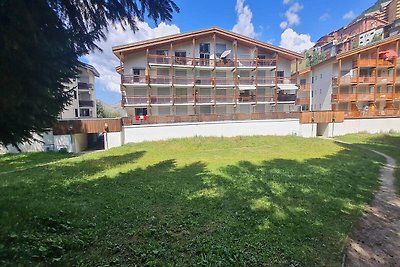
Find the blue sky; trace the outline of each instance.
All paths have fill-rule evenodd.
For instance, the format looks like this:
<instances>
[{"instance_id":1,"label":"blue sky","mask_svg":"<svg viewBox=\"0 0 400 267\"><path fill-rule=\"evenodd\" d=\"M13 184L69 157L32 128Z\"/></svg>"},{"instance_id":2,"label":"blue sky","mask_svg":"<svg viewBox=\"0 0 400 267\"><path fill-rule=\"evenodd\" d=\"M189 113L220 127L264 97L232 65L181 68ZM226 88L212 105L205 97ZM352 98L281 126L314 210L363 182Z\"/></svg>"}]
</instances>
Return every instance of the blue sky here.
<instances>
[{"instance_id":1,"label":"blue sky","mask_svg":"<svg viewBox=\"0 0 400 267\"><path fill-rule=\"evenodd\" d=\"M182 12L175 14L171 22L155 25L150 20L139 24L139 31L134 34L130 32L124 32L119 28L110 30L107 41L98 44L104 49L103 53L96 52L87 56L84 60L93 65L99 70L101 76L96 83L97 98L107 103L113 104L120 101L119 84L120 79L113 68L119 64L116 58L111 53L111 46L158 37L179 32L185 32L215 26L230 30L234 30L242 34L276 45L299 51L309 47L322 36L345 25L364 10L374 4L376 0L342 0L326 1L304 0L242 0L220 1L203 0L201 1L175 0Z\"/></svg>"}]
</instances>

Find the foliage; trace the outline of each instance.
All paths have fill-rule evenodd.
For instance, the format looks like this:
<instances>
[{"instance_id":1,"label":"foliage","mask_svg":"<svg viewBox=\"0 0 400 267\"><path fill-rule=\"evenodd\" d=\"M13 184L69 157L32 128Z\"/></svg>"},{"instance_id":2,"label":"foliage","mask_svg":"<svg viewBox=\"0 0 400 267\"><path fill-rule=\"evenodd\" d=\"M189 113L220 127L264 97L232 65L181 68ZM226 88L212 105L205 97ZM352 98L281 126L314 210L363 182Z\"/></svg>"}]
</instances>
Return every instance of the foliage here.
<instances>
[{"instance_id":1,"label":"foliage","mask_svg":"<svg viewBox=\"0 0 400 267\"><path fill-rule=\"evenodd\" d=\"M375 36L374 34L372 41L371 39L371 43L373 43L383 40L384 36L383 33L375 33Z\"/></svg>"},{"instance_id":2,"label":"foliage","mask_svg":"<svg viewBox=\"0 0 400 267\"><path fill-rule=\"evenodd\" d=\"M118 112L108 111L105 108L102 102L98 100L96 102L96 107L97 117L100 118L113 118L120 117L120 114Z\"/></svg>"},{"instance_id":3,"label":"foliage","mask_svg":"<svg viewBox=\"0 0 400 267\"><path fill-rule=\"evenodd\" d=\"M160 1L152 0L121 0L117 1L87 0L78 1L72 0L2 0L0 4L0 125L0 145L12 144L16 146L21 142L30 140L34 133L41 133L55 122L59 114L69 102L72 96L72 91L64 86L77 75L78 57L84 55L94 49L100 49L95 43L104 38L109 26L115 23L119 23L136 31L137 20L143 20L146 15L155 22L170 20L174 11L180 11L173 0L164 0Z\"/></svg>"},{"instance_id":4,"label":"foliage","mask_svg":"<svg viewBox=\"0 0 400 267\"><path fill-rule=\"evenodd\" d=\"M0 176L0 208L2 212L0 234L0 265L7 266L57 265L62 266L241 266L340 266L342 251L352 227L361 216L365 203L371 200L378 185L377 179L382 158L355 147L344 147L327 140L292 137L243 137L239 138L200 138L136 144L59 161L40 168L33 168ZM12 168L12 162L8 161L1 169Z\"/></svg>"},{"instance_id":5,"label":"foliage","mask_svg":"<svg viewBox=\"0 0 400 267\"><path fill-rule=\"evenodd\" d=\"M311 49L305 52L305 57L307 61L306 64L307 67L310 67L318 64L326 59L326 54L321 51L322 50L315 49Z\"/></svg>"}]
</instances>

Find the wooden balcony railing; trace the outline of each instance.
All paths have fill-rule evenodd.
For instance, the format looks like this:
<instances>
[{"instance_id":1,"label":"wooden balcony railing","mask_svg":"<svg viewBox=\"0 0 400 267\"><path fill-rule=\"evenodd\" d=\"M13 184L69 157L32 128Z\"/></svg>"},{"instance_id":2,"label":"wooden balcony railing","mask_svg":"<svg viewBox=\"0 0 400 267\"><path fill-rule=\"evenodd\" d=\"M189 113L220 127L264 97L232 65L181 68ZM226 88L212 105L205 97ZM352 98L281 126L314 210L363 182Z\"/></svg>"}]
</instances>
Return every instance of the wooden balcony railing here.
<instances>
[{"instance_id":1,"label":"wooden balcony railing","mask_svg":"<svg viewBox=\"0 0 400 267\"><path fill-rule=\"evenodd\" d=\"M358 79L358 81L359 83L374 84L376 79L375 78L374 76L360 76ZM357 82L357 77L353 77L355 78L355 82Z\"/></svg>"},{"instance_id":2,"label":"wooden balcony railing","mask_svg":"<svg viewBox=\"0 0 400 267\"><path fill-rule=\"evenodd\" d=\"M173 63L174 65L189 66L193 66L193 58L183 57L173 57Z\"/></svg>"},{"instance_id":3,"label":"wooden balcony railing","mask_svg":"<svg viewBox=\"0 0 400 267\"><path fill-rule=\"evenodd\" d=\"M189 96L191 95L176 95L174 98L174 103L179 104L194 103L194 97L193 95Z\"/></svg>"},{"instance_id":4,"label":"wooden balcony railing","mask_svg":"<svg viewBox=\"0 0 400 267\"><path fill-rule=\"evenodd\" d=\"M172 82L172 80L170 76L151 76L150 79L150 84L171 84Z\"/></svg>"},{"instance_id":5,"label":"wooden balcony railing","mask_svg":"<svg viewBox=\"0 0 400 267\"><path fill-rule=\"evenodd\" d=\"M212 66L210 67L214 66L214 60L203 58L195 58L194 61L194 65L197 66Z\"/></svg>"},{"instance_id":6,"label":"wooden balcony railing","mask_svg":"<svg viewBox=\"0 0 400 267\"><path fill-rule=\"evenodd\" d=\"M344 111L344 114L345 118L363 118L382 117L396 117L400 116L400 110L398 109L382 109L384 110L380 110L370 111L372 110L364 111Z\"/></svg>"},{"instance_id":7,"label":"wooden balcony railing","mask_svg":"<svg viewBox=\"0 0 400 267\"><path fill-rule=\"evenodd\" d=\"M275 102L275 96L270 94L268 95L256 95L256 98L257 102Z\"/></svg>"},{"instance_id":8,"label":"wooden balcony railing","mask_svg":"<svg viewBox=\"0 0 400 267\"><path fill-rule=\"evenodd\" d=\"M280 84L295 84L297 83L297 79L294 77L278 77L277 79L277 83Z\"/></svg>"},{"instance_id":9,"label":"wooden balcony railing","mask_svg":"<svg viewBox=\"0 0 400 267\"><path fill-rule=\"evenodd\" d=\"M347 85L355 83L357 83L357 77L355 76L343 76L341 77L340 78L340 84L343 85ZM338 80L338 78L333 78L336 79Z\"/></svg>"},{"instance_id":10,"label":"wooden balcony railing","mask_svg":"<svg viewBox=\"0 0 400 267\"><path fill-rule=\"evenodd\" d=\"M234 85L235 83L235 79L232 77L216 77L215 80L215 84L218 85Z\"/></svg>"},{"instance_id":11,"label":"wooden balcony railing","mask_svg":"<svg viewBox=\"0 0 400 267\"><path fill-rule=\"evenodd\" d=\"M375 97L375 94L373 93L358 93L356 94L357 98L356 97L357 101L374 101Z\"/></svg>"},{"instance_id":12,"label":"wooden balcony railing","mask_svg":"<svg viewBox=\"0 0 400 267\"><path fill-rule=\"evenodd\" d=\"M237 66L240 67L256 67L257 63L257 60L255 59L237 59Z\"/></svg>"},{"instance_id":13,"label":"wooden balcony railing","mask_svg":"<svg viewBox=\"0 0 400 267\"><path fill-rule=\"evenodd\" d=\"M257 77L258 86L259 85L275 85L276 81L276 78L274 77Z\"/></svg>"},{"instance_id":14,"label":"wooden balcony railing","mask_svg":"<svg viewBox=\"0 0 400 267\"><path fill-rule=\"evenodd\" d=\"M299 87L299 91L304 92L310 92L311 88L311 85L309 84L300 84Z\"/></svg>"},{"instance_id":15,"label":"wooden balcony railing","mask_svg":"<svg viewBox=\"0 0 400 267\"><path fill-rule=\"evenodd\" d=\"M376 100L389 100L393 99L393 93L391 92L379 92L375 94L376 98Z\"/></svg>"},{"instance_id":16,"label":"wooden balcony railing","mask_svg":"<svg viewBox=\"0 0 400 267\"><path fill-rule=\"evenodd\" d=\"M353 63L354 68L361 67L368 67L387 66L393 66L393 62L382 59L368 58L360 58L362 59L357 60L359 59L354 60Z\"/></svg>"},{"instance_id":17,"label":"wooden balcony railing","mask_svg":"<svg viewBox=\"0 0 400 267\"><path fill-rule=\"evenodd\" d=\"M377 83L387 83L385 84L390 83L388 84L392 83L393 83L393 76L387 76L383 77L377 77Z\"/></svg>"},{"instance_id":18,"label":"wooden balcony railing","mask_svg":"<svg viewBox=\"0 0 400 267\"><path fill-rule=\"evenodd\" d=\"M238 102L242 103L251 102L256 102L256 95L239 95L238 98Z\"/></svg>"},{"instance_id":19,"label":"wooden balcony railing","mask_svg":"<svg viewBox=\"0 0 400 267\"><path fill-rule=\"evenodd\" d=\"M122 99L122 104L127 105L147 105L149 100L149 97L147 96L124 96Z\"/></svg>"},{"instance_id":20,"label":"wooden balcony railing","mask_svg":"<svg viewBox=\"0 0 400 267\"><path fill-rule=\"evenodd\" d=\"M255 85L256 83L255 77L241 77L239 78L238 79L238 84L241 85Z\"/></svg>"},{"instance_id":21,"label":"wooden balcony railing","mask_svg":"<svg viewBox=\"0 0 400 267\"><path fill-rule=\"evenodd\" d=\"M195 85L214 85L214 79L211 77L196 77L195 80Z\"/></svg>"},{"instance_id":22,"label":"wooden balcony railing","mask_svg":"<svg viewBox=\"0 0 400 267\"><path fill-rule=\"evenodd\" d=\"M148 58L148 63L152 64L167 64L167 65L172 63L172 57L170 56L159 55L149 54L147 60Z\"/></svg>"},{"instance_id":23,"label":"wooden balcony railing","mask_svg":"<svg viewBox=\"0 0 400 267\"><path fill-rule=\"evenodd\" d=\"M214 96L212 95L201 95L197 94L195 98L197 104L198 103L204 103L202 104L209 103L214 103Z\"/></svg>"},{"instance_id":24,"label":"wooden balcony railing","mask_svg":"<svg viewBox=\"0 0 400 267\"><path fill-rule=\"evenodd\" d=\"M352 93L342 93L338 94L332 94L332 102L347 102L356 101L357 99L357 95Z\"/></svg>"},{"instance_id":25,"label":"wooden balcony railing","mask_svg":"<svg viewBox=\"0 0 400 267\"><path fill-rule=\"evenodd\" d=\"M235 101L235 96L233 95L216 95L215 97L216 103L234 103Z\"/></svg>"},{"instance_id":26,"label":"wooden balcony railing","mask_svg":"<svg viewBox=\"0 0 400 267\"><path fill-rule=\"evenodd\" d=\"M310 105L310 98L297 98L296 101L296 105Z\"/></svg>"},{"instance_id":27,"label":"wooden balcony railing","mask_svg":"<svg viewBox=\"0 0 400 267\"><path fill-rule=\"evenodd\" d=\"M395 100L399 100L400 98L400 92L397 92L393 94L393 96Z\"/></svg>"},{"instance_id":28,"label":"wooden balcony railing","mask_svg":"<svg viewBox=\"0 0 400 267\"><path fill-rule=\"evenodd\" d=\"M258 58L254 59L250 59L238 58L237 61L237 66L240 67L272 67L276 66L277 59L259 59Z\"/></svg>"},{"instance_id":29,"label":"wooden balcony railing","mask_svg":"<svg viewBox=\"0 0 400 267\"><path fill-rule=\"evenodd\" d=\"M153 104L172 104L173 102L173 97L169 95L161 96L162 95L153 96L155 95L151 96L150 97L150 103Z\"/></svg>"},{"instance_id":30,"label":"wooden balcony railing","mask_svg":"<svg viewBox=\"0 0 400 267\"><path fill-rule=\"evenodd\" d=\"M174 76L173 80L174 84L189 85L190 85L194 84L194 80L193 77L181 76Z\"/></svg>"},{"instance_id":31,"label":"wooden balcony railing","mask_svg":"<svg viewBox=\"0 0 400 267\"><path fill-rule=\"evenodd\" d=\"M148 77L144 75L122 75L122 81L123 83L136 84L144 84L148 83Z\"/></svg>"},{"instance_id":32,"label":"wooden balcony railing","mask_svg":"<svg viewBox=\"0 0 400 267\"><path fill-rule=\"evenodd\" d=\"M276 64L277 60L275 59L257 59L257 66L260 67L271 67L276 66Z\"/></svg>"}]
</instances>

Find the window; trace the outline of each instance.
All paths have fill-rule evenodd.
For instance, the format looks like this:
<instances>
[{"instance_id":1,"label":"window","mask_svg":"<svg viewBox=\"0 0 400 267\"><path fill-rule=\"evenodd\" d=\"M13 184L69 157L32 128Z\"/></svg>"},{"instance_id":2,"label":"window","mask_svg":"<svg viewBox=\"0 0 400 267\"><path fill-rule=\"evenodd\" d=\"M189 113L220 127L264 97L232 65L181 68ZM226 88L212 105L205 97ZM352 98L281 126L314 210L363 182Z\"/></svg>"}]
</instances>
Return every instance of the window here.
<instances>
[{"instance_id":1,"label":"window","mask_svg":"<svg viewBox=\"0 0 400 267\"><path fill-rule=\"evenodd\" d=\"M90 115L90 110L88 109L80 109L80 113L81 117L89 117Z\"/></svg>"},{"instance_id":2,"label":"window","mask_svg":"<svg viewBox=\"0 0 400 267\"><path fill-rule=\"evenodd\" d=\"M75 117L79 117L78 110L79 109L75 109Z\"/></svg>"},{"instance_id":3,"label":"window","mask_svg":"<svg viewBox=\"0 0 400 267\"><path fill-rule=\"evenodd\" d=\"M175 63L179 65L186 65L186 51L175 51Z\"/></svg>"},{"instance_id":4,"label":"window","mask_svg":"<svg viewBox=\"0 0 400 267\"><path fill-rule=\"evenodd\" d=\"M147 108L135 108L135 116L143 116L147 115Z\"/></svg>"},{"instance_id":5,"label":"window","mask_svg":"<svg viewBox=\"0 0 400 267\"><path fill-rule=\"evenodd\" d=\"M220 58L222 53L226 51L226 44L217 43L216 46L216 55L219 59Z\"/></svg>"},{"instance_id":6,"label":"window","mask_svg":"<svg viewBox=\"0 0 400 267\"><path fill-rule=\"evenodd\" d=\"M140 69L133 69L133 82L137 83L140 82Z\"/></svg>"},{"instance_id":7,"label":"window","mask_svg":"<svg viewBox=\"0 0 400 267\"><path fill-rule=\"evenodd\" d=\"M200 43L200 53L210 53L210 43Z\"/></svg>"},{"instance_id":8,"label":"window","mask_svg":"<svg viewBox=\"0 0 400 267\"><path fill-rule=\"evenodd\" d=\"M277 71L277 77L282 78L284 77L284 71Z\"/></svg>"},{"instance_id":9,"label":"window","mask_svg":"<svg viewBox=\"0 0 400 267\"><path fill-rule=\"evenodd\" d=\"M158 55L168 56L169 52L168 54L168 50L157 50L156 53Z\"/></svg>"},{"instance_id":10,"label":"window","mask_svg":"<svg viewBox=\"0 0 400 267\"><path fill-rule=\"evenodd\" d=\"M320 89L320 94L322 94L322 89Z\"/></svg>"}]
</instances>

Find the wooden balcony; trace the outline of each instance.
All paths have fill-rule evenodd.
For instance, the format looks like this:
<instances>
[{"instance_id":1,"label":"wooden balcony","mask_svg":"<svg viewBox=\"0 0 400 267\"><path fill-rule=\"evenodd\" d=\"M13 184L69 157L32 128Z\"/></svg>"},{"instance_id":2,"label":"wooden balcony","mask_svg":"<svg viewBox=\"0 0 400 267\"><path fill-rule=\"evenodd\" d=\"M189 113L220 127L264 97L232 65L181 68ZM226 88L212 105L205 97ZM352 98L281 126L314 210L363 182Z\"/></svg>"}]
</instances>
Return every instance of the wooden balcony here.
<instances>
[{"instance_id":1,"label":"wooden balcony","mask_svg":"<svg viewBox=\"0 0 400 267\"><path fill-rule=\"evenodd\" d=\"M256 102L256 96L255 94L251 94L247 95L244 94L240 95L239 95L237 99L239 103L245 103L254 102L252 103Z\"/></svg>"},{"instance_id":2,"label":"wooden balcony","mask_svg":"<svg viewBox=\"0 0 400 267\"><path fill-rule=\"evenodd\" d=\"M231 104L235 103L235 96L233 95L216 95L215 97L216 103L233 103Z\"/></svg>"},{"instance_id":3,"label":"wooden balcony","mask_svg":"<svg viewBox=\"0 0 400 267\"><path fill-rule=\"evenodd\" d=\"M229 86L234 86L235 84L235 79L232 77L216 77L215 80L215 85L218 86L222 86L226 85Z\"/></svg>"},{"instance_id":4,"label":"wooden balcony","mask_svg":"<svg viewBox=\"0 0 400 267\"><path fill-rule=\"evenodd\" d=\"M311 90L311 84L300 84L299 87L299 91L304 92L310 92Z\"/></svg>"},{"instance_id":5,"label":"wooden balcony","mask_svg":"<svg viewBox=\"0 0 400 267\"><path fill-rule=\"evenodd\" d=\"M374 101L375 99L375 94L373 93L357 93L356 96L357 101Z\"/></svg>"},{"instance_id":6,"label":"wooden balcony","mask_svg":"<svg viewBox=\"0 0 400 267\"><path fill-rule=\"evenodd\" d=\"M344 111L344 114L345 118L365 118L384 117L399 117L400 115L400 110L398 109L383 109L385 110L365 111Z\"/></svg>"},{"instance_id":7,"label":"wooden balcony","mask_svg":"<svg viewBox=\"0 0 400 267\"><path fill-rule=\"evenodd\" d=\"M259 102L263 102L270 103L275 102L275 95L271 94L261 95L262 94L257 94L256 97L256 101Z\"/></svg>"},{"instance_id":8,"label":"wooden balcony","mask_svg":"<svg viewBox=\"0 0 400 267\"><path fill-rule=\"evenodd\" d=\"M148 77L144 75L122 75L122 82L128 84L147 84L148 82Z\"/></svg>"},{"instance_id":9,"label":"wooden balcony","mask_svg":"<svg viewBox=\"0 0 400 267\"><path fill-rule=\"evenodd\" d=\"M208 86L212 86L214 85L214 81L213 77L196 77L195 80L195 85L199 85L197 86L203 85Z\"/></svg>"},{"instance_id":10,"label":"wooden balcony","mask_svg":"<svg viewBox=\"0 0 400 267\"><path fill-rule=\"evenodd\" d=\"M295 105L310 105L310 98L297 98L295 103L297 104Z\"/></svg>"},{"instance_id":11,"label":"wooden balcony","mask_svg":"<svg viewBox=\"0 0 400 267\"><path fill-rule=\"evenodd\" d=\"M150 84L160 84L165 85L172 84L172 81L171 76L151 76L149 80L150 80Z\"/></svg>"},{"instance_id":12,"label":"wooden balcony","mask_svg":"<svg viewBox=\"0 0 400 267\"><path fill-rule=\"evenodd\" d=\"M159 55L149 54L147 58L149 64L154 64L171 65L172 63L172 61L173 57L169 56Z\"/></svg>"},{"instance_id":13,"label":"wooden balcony","mask_svg":"<svg viewBox=\"0 0 400 267\"><path fill-rule=\"evenodd\" d=\"M361 76L358 78L358 82L361 84L374 84L375 82L375 76ZM357 83L357 77L355 77L356 81Z\"/></svg>"},{"instance_id":14,"label":"wooden balcony","mask_svg":"<svg viewBox=\"0 0 400 267\"><path fill-rule=\"evenodd\" d=\"M238 85L256 85L256 82L255 77L241 77L236 81L238 81Z\"/></svg>"},{"instance_id":15,"label":"wooden balcony","mask_svg":"<svg viewBox=\"0 0 400 267\"><path fill-rule=\"evenodd\" d=\"M194 80L192 76L191 77L185 76L174 76L173 79L173 83L177 85L192 85L194 84Z\"/></svg>"},{"instance_id":16,"label":"wooden balcony","mask_svg":"<svg viewBox=\"0 0 400 267\"><path fill-rule=\"evenodd\" d=\"M400 92L397 92L393 94L394 101L395 100L400 100Z\"/></svg>"},{"instance_id":17,"label":"wooden balcony","mask_svg":"<svg viewBox=\"0 0 400 267\"><path fill-rule=\"evenodd\" d=\"M122 99L122 104L125 105L148 105L149 101L149 97L147 95L143 95L141 96L124 96Z\"/></svg>"},{"instance_id":18,"label":"wooden balcony","mask_svg":"<svg viewBox=\"0 0 400 267\"><path fill-rule=\"evenodd\" d=\"M194 66L193 58L183 57L173 57L173 63L174 65L183 66L187 66L191 67Z\"/></svg>"},{"instance_id":19,"label":"wooden balcony","mask_svg":"<svg viewBox=\"0 0 400 267\"><path fill-rule=\"evenodd\" d=\"M361 68L366 68L385 67L391 67L393 66L393 62L384 60L385 59L378 59L378 60L374 58L360 58L362 59L357 59L353 61L353 67L356 68L360 67Z\"/></svg>"},{"instance_id":20,"label":"wooden balcony","mask_svg":"<svg viewBox=\"0 0 400 267\"><path fill-rule=\"evenodd\" d=\"M197 103L204 104L213 104L215 101L215 97L212 95L201 95L197 94L195 98L195 102Z\"/></svg>"},{"instance_id":21,"label":"wooden balcony","mask_svg":"<svg viewBox=\"0 0 400 267\"><path fill-rule=\"evenodd\" d=\"M280 84L297 84L297 78L295 77L278 77L277 79L277 83Z\"/></svg>"},{"instance_id":22,"label":"wooden balcony","mask_svg":"<svg viewBox=\"0 0 400 267\"><path fill-rule=\"evenodd\" d=\"M214 60L203 58L195 58L194 61L194 66L205 67L214 67Z\"/></svg>"},{"instance_id":23,"label":"wooden balcony","mask_svg":"<svg viewBox=\"0 0 400 267\"><path fill-rule=\"evenodd\" d=\"M276 67L277 60L275 59L258 59L260 58L250 59L238 58L237 61L237 67L240 68L251 68L260 67L258 68L267 67Z\"/></svg>"},{"instance_id":24,"label":"wooden balcony","mask_svg":"<svg viewBox=\"0 0 400 267\"><path fill-rule=\"evenodd\" d=\"M269 85L271 86L276 84L276 78L274 77L257 77L257 81L258 85Z\"/></svg>"},{"instance_id":25,"label":"wooden balcony","mask_svg":"<svg viewBox=\"0 0 400 267\"><path fill-rule=\"evenodd\" d=\"M376 100L392 100L393 98L393 93L391 92L379 92L375 94L376 98Z\"/></svg>"},{"instance_id":26,"label":"wooden balcony","mask_svg":"<svg viewBox=\"0 0 400 267\"><path fill-rule=\"evenodd\" d=\"M177 104L185 104L192 103L193 105L194 101L194 96L192 95L176 95L174 98L174 103Z\"/></svg>"},{"instance_id":27,"label":"wooden balcony","mask_svg":"<svg viewBox=\"0 0 400 267\"><path fill-rule=\"evenodd\" d=\"M296 94L285 94L279 93L277 97L278 97L277 100L281 102L295 102L297 97Z\"/></svg>"},{"instance_id":28,"label":"wooden balcony","mask_svg":"<svg viewBox=\"0 0 400 267\"><path fill-rule=\"evenodd\" d=\"M152 95L151 97L150 95L150 104L159 105L165 105L172 104L173 102L173 97L170 95L166 95L164 96L160 95L154 96L156 95Z\"/></svg>"},{"instance_id":29,"label":"wooden balcony","mask_svg":"<svg viewBox=\"0 0 400 267\"><path fill-rule=\"evenodd\" d=\"M332 102L352 102L357 101L357 95L352 93L341 93L339 94L332 94Z\"/></svg>"},{"instance_id":30,"label":"wooden balcony","mask_svg":"<svg viewBox=\"0 0 400 267\"><path fill-rule=\"evenodd\" d=\"M393 76L386 76L384 77L377 77L377 83L380 84L392 84L393 82Z\"/></svg>"}]
</instances>

